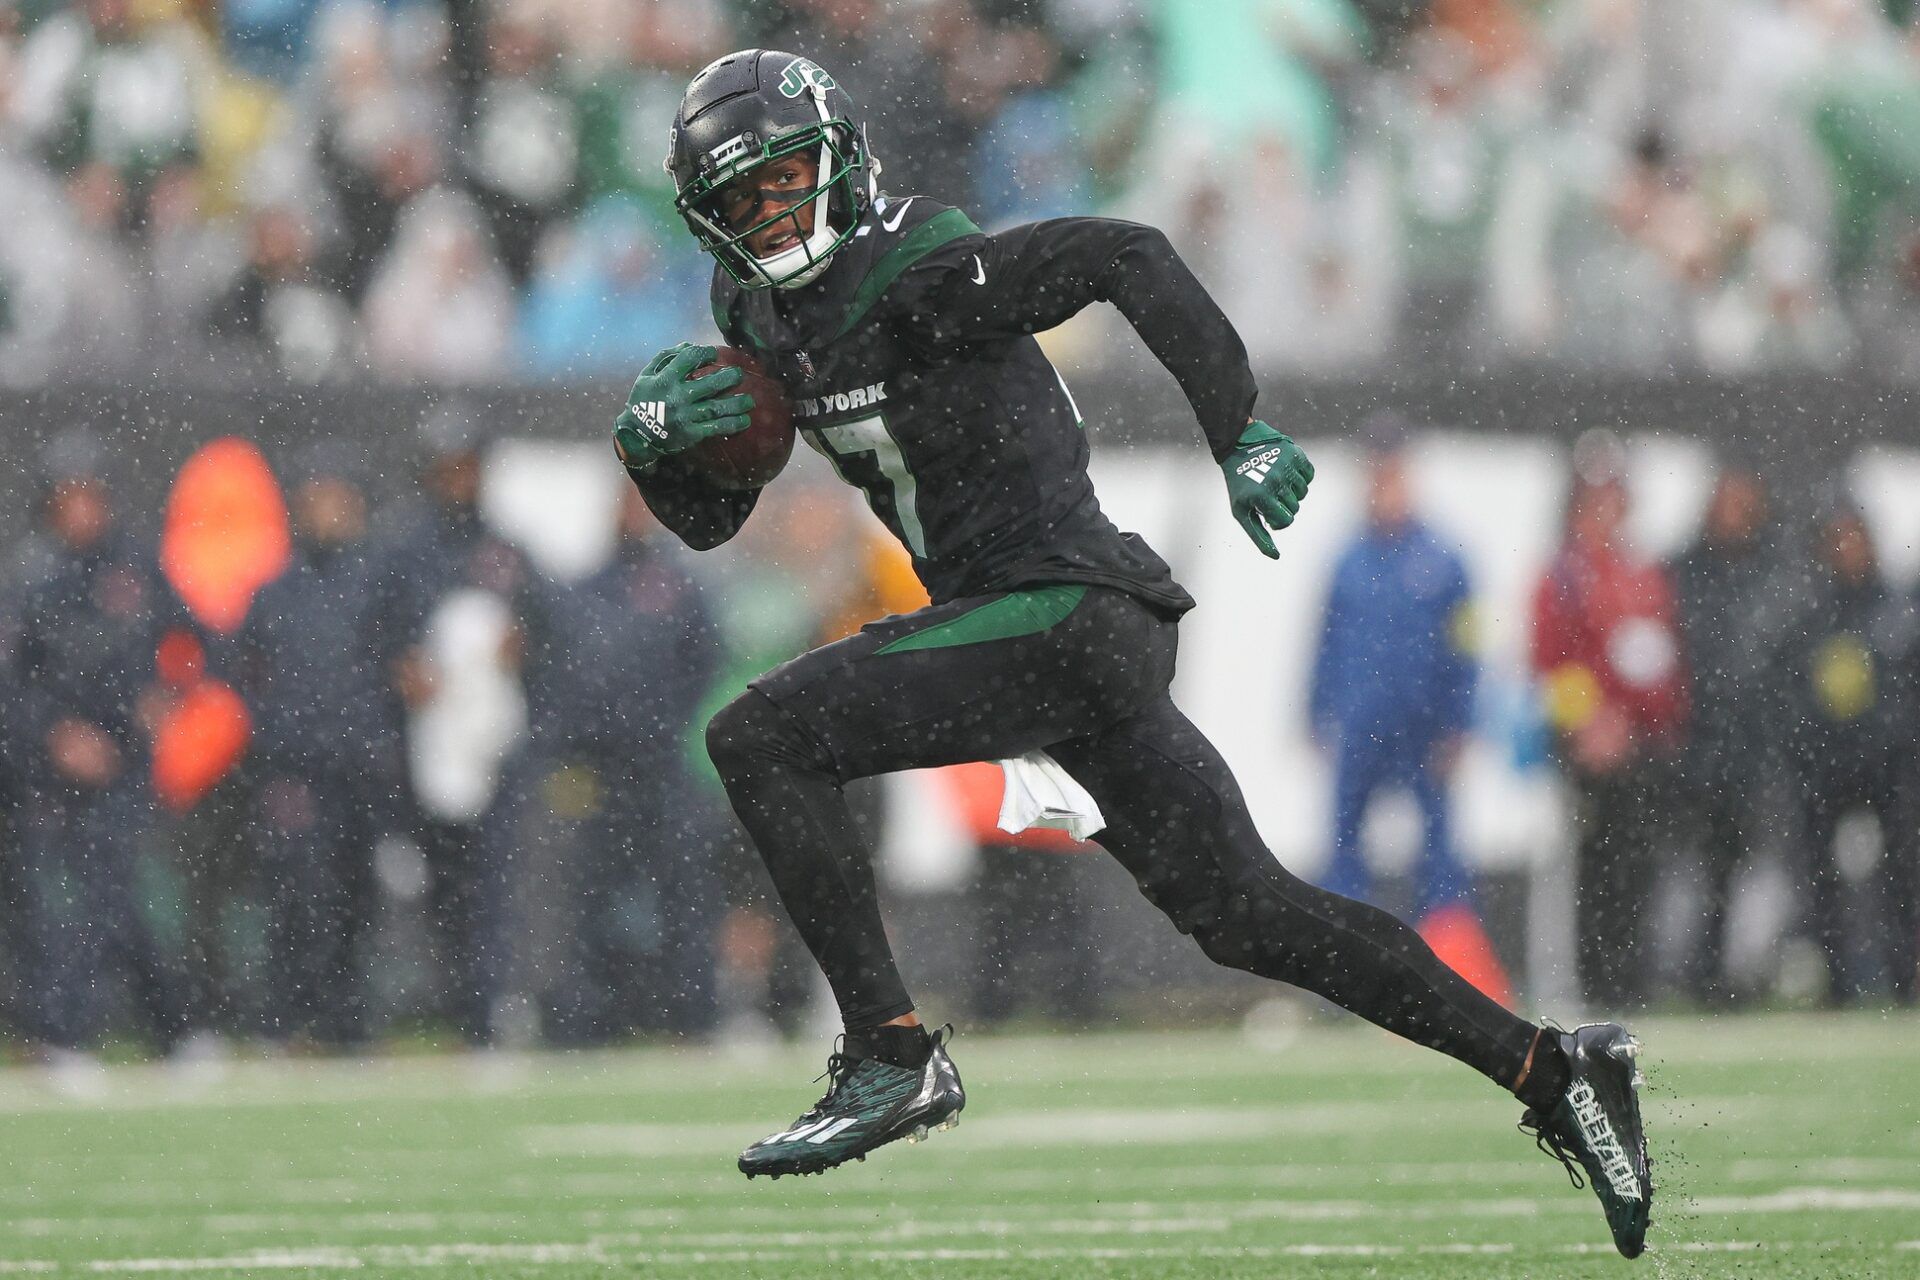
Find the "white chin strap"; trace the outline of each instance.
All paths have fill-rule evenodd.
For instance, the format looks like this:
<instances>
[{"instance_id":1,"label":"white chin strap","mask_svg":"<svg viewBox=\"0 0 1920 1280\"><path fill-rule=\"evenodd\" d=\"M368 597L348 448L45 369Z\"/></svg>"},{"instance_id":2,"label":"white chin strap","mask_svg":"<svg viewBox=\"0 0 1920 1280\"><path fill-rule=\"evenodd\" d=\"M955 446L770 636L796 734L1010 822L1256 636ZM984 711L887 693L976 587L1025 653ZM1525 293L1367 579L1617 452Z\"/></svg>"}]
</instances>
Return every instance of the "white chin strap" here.
<instances>
[{"instance_id":1,"label":"white chin strap","mask_svg":"<svg viewBox=\"0 0 1920 1280\"><path fill-rule=\"evenodd\" d=\"M769 257L754 257L753 261L766 279L776 287L786 289L801 286L815 279L829 262L828 254L837 236L828 219L827 206L831 201L830 184L809 198L813 203L814 230L805 238ZM829 166L832 156L830 145L822 142L818 173L832 176ZM780 278L788 271L797 272L790 278Z\"/></svg>"}]
</instances>

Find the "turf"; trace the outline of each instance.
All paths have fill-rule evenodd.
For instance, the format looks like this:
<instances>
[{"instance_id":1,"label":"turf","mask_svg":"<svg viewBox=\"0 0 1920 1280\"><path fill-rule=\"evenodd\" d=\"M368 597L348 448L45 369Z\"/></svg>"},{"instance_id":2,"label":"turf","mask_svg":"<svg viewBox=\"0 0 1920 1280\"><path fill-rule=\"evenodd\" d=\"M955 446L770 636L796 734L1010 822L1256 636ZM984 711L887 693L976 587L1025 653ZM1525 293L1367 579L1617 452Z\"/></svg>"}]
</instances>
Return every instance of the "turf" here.
<instances>
[{"instance_id":1,"label":"turf","mask_svg":"<svg viewBox=\"0 0 1920 1280\"><path fill-rule=\"evenodd\" d=\"M747 1183L732 1168L737 1149L805 1108L824 1053L647 1050L502 1061L408 1057L361 1063L240 1063L218 1081L184 1080L155 1068L117 1068L90 1100L57 1097L27 1071L0 1072L0 1275L243 1274L322 1278L455 1269L488 1276L802 1277L932 1273L953 1280L990 1276L1623 1276L1920 1276L1920 1018L1781 1016L1641 1023L1651 1057L1648 1102L1660 1192L1650 1255L1631 1265L1611 1254L1597 1205L1512 1128L1518 1107L1463 1069L1357 1026L1310 1026L1280 1043L1221 1032L1038 1038L961 1037L953 1050L972 1094L962 1126L916 1147L898 1144L826 1177Z\"/></svg>"}]
</instances>

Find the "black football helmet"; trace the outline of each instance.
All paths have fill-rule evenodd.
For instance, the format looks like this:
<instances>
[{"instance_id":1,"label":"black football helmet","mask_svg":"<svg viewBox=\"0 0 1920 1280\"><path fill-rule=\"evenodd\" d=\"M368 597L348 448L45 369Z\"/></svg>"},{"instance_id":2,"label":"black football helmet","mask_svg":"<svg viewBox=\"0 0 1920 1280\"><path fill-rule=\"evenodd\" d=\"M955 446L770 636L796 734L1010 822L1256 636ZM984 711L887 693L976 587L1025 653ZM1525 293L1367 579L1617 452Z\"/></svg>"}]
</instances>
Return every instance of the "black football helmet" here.
<instances>
[{"instance_id":1,"label":"black football helmet","mask_svg":"<svg viewBox=\"0 0 1920 1280\"><path fill-rule=\"evenodd\" d=\"M749 49L724 56L697 73L686 91L673 123L665 166L676 187L676 207L699 242L742 286L791 288L815 279L851 234L876 195L879 166L870 154L865 129L848 94L829 73L809 59L780 51ZM769 216L738 231L730 228L718 205L718 192L733 178L798 151L817 155L817 186ZM765 259L753 256L744 245L749 236L783 219L793 219L794 241ZM811 205L814 209L812 233L805 233L798 214Z\"/></svg>"}]
</instances>

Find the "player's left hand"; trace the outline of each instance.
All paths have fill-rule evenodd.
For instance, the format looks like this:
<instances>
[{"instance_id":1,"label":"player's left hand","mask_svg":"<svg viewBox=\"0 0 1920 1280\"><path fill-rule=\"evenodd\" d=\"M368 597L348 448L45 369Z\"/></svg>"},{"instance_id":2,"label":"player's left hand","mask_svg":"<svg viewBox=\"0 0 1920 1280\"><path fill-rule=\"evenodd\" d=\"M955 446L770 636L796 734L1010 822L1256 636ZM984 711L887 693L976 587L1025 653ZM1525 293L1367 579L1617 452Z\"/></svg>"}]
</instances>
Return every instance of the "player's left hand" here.
<instances>
[{"instance_id":1,"label":"player's left hand","mask_svg":"<svg viewBox=\"0 0 1920 1280\"><path fill-rule=\"evenodd\" d=\"M1221 464L1234 516L1258 548L1269 558L1279 558L1269 529L1281 530L1292 523L1314 475L1314 466L1293 440L1264 423L1253 419Z\"/></svg>"}]
</instances>

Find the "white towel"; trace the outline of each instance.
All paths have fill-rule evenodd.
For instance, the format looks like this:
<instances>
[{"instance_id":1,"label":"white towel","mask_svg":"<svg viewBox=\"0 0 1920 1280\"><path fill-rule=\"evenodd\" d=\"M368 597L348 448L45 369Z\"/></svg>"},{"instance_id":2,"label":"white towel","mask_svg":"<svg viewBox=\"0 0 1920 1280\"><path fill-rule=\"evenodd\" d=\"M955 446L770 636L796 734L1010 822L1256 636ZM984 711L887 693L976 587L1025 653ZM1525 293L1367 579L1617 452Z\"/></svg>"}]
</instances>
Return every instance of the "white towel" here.
<instances>
[{"instance_id":1,"label":"white towel","mask_svg":"<svg viewBox=\"0 0 1920 1280\"><path fill-rule=\"evenodd\" d=\"M430 700L410 714L408 741L412 782L421 806L431 817L454 822L474 822L491 808L507 754L526 728L526 710L519 678L502 660L502 647L513 624L512 610L499 595L477 588L460 588L444 596L430 617L422 645L432 664L436 683Z\"/></svg>"},{"instance_id":2,"label":"white towel","mask_svg":"<svg viewBox=\"0 0 1920 1280\"><path fill-rule=\"evenodd\" d=\"M1063 830L1083 841L1104 828L1104 819L1094 798L1061 766L1043 751L1035 750L1018 758L999 760L1005 779L1003 801L997 825L1010 834L1037 827Z\"/></svg>"}]
</instances>

